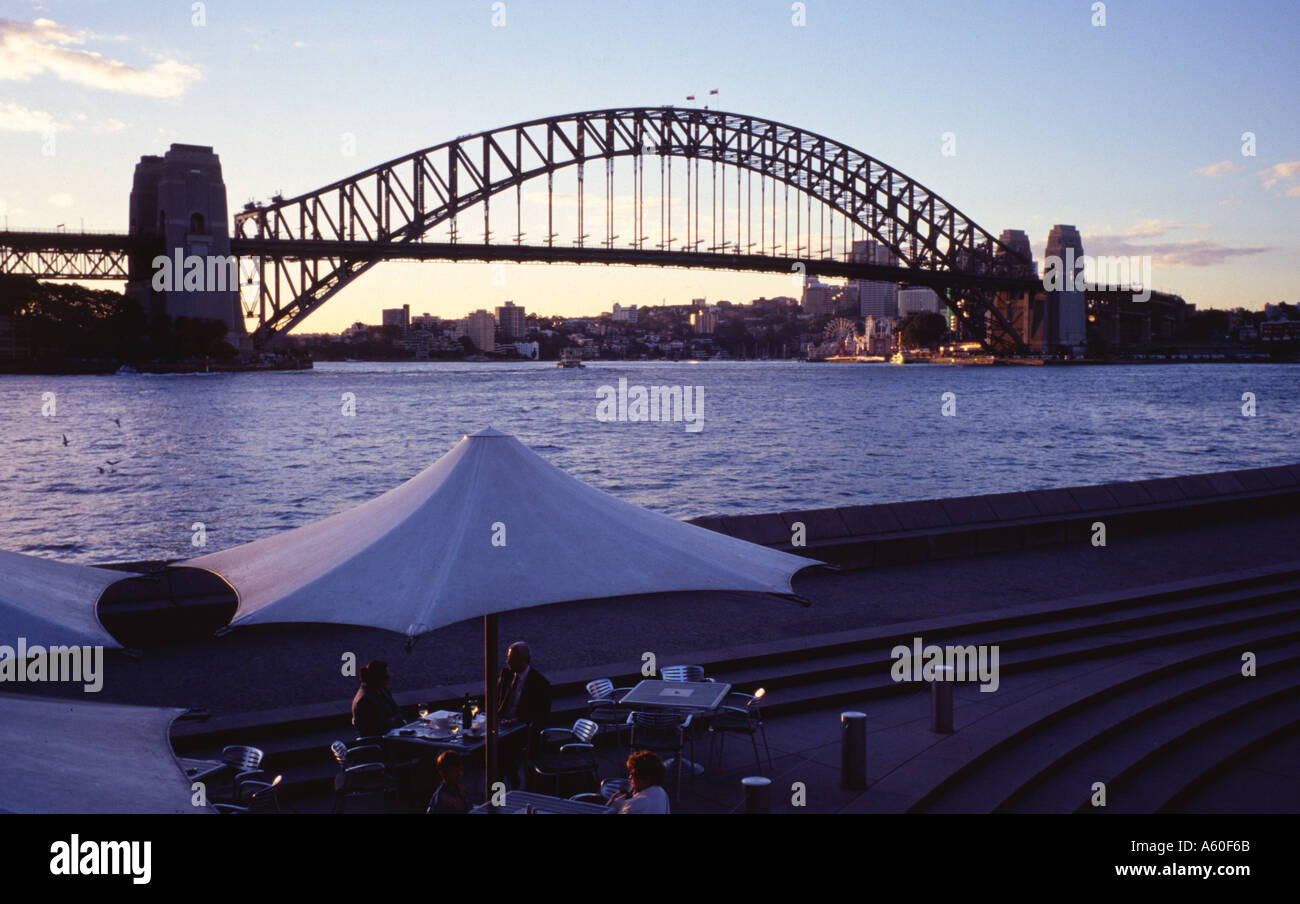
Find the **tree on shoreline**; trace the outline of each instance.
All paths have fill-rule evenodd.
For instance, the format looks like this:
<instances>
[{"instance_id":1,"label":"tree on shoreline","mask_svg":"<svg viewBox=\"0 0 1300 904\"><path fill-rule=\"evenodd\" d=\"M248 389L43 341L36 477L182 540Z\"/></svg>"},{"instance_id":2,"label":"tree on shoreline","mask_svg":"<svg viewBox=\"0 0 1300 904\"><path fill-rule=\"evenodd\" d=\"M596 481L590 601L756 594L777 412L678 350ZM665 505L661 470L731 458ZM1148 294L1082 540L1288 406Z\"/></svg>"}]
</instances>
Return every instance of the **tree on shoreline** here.
<instances>
[{"instance_id":1,"label":"tree on shoreline","mask_svg":"<svg viewBox=\"0 0 1300 904\"><path fill-rule=\"evenodd\" d=\"M0 316L8 316L25 327L33 342L33 364L51 367L77 362L82 364L97 363L105 367L203 359L227 361L237 356L239 351L225 339L226 326L219 321L179 317L174 323L164 316L151 324L138 302L121 293L108 290L93 290L79 285L42 282L32 277L0 275Z\"/></svg>"}]
</instances>

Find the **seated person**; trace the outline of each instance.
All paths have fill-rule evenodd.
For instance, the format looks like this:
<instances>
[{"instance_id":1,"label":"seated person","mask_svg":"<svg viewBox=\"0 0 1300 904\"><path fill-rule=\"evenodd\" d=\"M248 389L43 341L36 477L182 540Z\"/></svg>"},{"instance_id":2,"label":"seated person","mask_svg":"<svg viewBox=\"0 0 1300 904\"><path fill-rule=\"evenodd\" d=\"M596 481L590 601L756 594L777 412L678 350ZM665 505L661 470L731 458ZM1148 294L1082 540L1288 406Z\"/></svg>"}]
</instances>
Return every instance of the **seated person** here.
<instances>
[{"instance_id":1,"label":"seated person","mask_svg":"<svg viewBox=\"0 0 1300 904\"><path fill-rule=\"evenodd\" d=\"M454 813L467 813L471 810L468 796L460 785L464 775L462 759L458 752L449 750L442 753L437 760L437 770L441 779L441 783L430 799L426 813L431 814Z\"/></svg>"},{"instance_id":2,"label":"seated person","mask_svg":"<svg viewBox=\"0 0 1300 904\"><path fill-rule=\"evenodd\" d=\"M664 764L657 754L645 750L635 752L628 758L627 765L630 787L629 791L620 791L610 799L609 805L621 814L670 814L669 797L662 785L665 774Z\"/></svg>"},{"instance_id":3,"label":"seated person","mask_svg":"<svg viewBox=\"0 0 1300 904\"><path fill-rule=\"evenodd\" d=\"M354 698L352 706L353 722L359 737L382 736L393 728L402 726L404 722L392 694L388 689L391 678L387 663L381 660L376 660L362 667L360 674L361 685Z\"/></svg>"},{"instance_id":4,"label":"seated person","mask_svg":"<svg viewBox=\"0 0 1300 904\"><path fill-rule=\"evenodd\" d=\"M542 728L551 711L550 683L542 674L531 667L531 652L526 642L518 641L509 646L507 653L507 667L501 670L497 690L498 716L502 723L527 722L536 729Z\"/></svg>"},{"instance_id":5,"label":"seated person","mask_svg":"<svg viewBox=\"0 0 1300 904\"><path fill-rule=\"evenodd\" d=\"M501 762L504 775L518 788L520 768L527 757L535 753L539 733L545 726L551 710L550 682L531 665L531 652L526 642L518 641L509 646L507 653L507 667L501 670L497 688L498 717L503 728L520 722L528 724L528 730L506 739L501 746Z\"/></svg>"}]
</instances>

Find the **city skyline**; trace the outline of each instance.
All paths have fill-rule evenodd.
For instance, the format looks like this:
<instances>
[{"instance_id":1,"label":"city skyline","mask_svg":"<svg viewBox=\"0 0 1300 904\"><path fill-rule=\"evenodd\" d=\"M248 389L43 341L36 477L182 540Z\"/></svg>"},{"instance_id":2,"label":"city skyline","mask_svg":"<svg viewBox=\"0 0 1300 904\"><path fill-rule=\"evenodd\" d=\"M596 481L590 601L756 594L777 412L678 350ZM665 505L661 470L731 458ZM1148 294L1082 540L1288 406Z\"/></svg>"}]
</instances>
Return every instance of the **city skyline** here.
<instances>
[{"instance_id":1,"label":"city skyline","mask_svg":"<svg viewBox=\"0 0 1300 904\"><path fill-rule=\"evenodd\" d=\"M565 111L635 104L702 106L769 117L836 138L912 175L989 230L1024 229L1039 261L1052 225L1077 224L1086 254L1149 255L1155 289L1179 294L1202 310L1294 301L1300 195L1300 148L1286 85L1295 60L1293 34L1281 3L1253 3L1246 16L1213 4L1105 4L1103 26L1089 4L1012 3L977 9L954 3L929 4L951 27L935 34L915 12L828 3L720 4L704 9L671 4L649 11L557 4L542 10L524 2L429 9L396 4L398 27L381 17L349 26L353 56L329 26L342 7L324 3L317 18L237 3L189 5L165 17L138 10L53 2L0 7L0 154L12 175L0 193L0 213L11 227L124 230L131 169L142 154L161 154L173 142L211 144L220 157L233 212L246 200L306 192L402 154L464 134ZM302 323L299 332L335 332L401 304L445 318L514 301L541 314L582 317L628 304L681 303L698 296L736 300L795 293L788 277L715 271L512 264L495 274L489 265L388 262L365 276ZM670 48L661 74L639 53L615 52L631 33L642 36L637 46ZM891 66L907 76L901 85L864 86L858 75L888 72ZM913 47L920 39L933 59L963 59L962 67L918 64ZM723 35L749 52L718 57L713 44ZM834 62L820 81L807 66L809 55ZM383 72L361 64L372 52L385 56ZM1199 49L1211 39L1217 51L1210 67ZM429 72L428 60L447 61L441 74ZM989 53L1000 41L1014 53ZM545 82L546 94L521 89Z\"/></svg>"}]
</instances>

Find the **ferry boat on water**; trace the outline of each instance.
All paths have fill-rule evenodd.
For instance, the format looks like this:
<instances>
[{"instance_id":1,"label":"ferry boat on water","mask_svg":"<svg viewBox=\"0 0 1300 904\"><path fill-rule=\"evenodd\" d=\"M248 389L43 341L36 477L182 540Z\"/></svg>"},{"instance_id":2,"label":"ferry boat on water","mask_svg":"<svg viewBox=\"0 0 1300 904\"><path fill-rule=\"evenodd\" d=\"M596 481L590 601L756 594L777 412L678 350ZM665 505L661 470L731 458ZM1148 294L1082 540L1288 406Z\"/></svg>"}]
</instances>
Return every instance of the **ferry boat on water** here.
<instances>
[{"instance_id":1,"label":"ferry boat on water","mask_svg":"<svg viewBox=\"0 0 1300 904\"><path fill-rule=\"evenodd\" d=\"M575 367L580 368L584 367L581 358L581 354L579 350L571 348L566 348L561 351L561 356L557 364L558 368L568 368Z\"/></svg>"}]
</instances>

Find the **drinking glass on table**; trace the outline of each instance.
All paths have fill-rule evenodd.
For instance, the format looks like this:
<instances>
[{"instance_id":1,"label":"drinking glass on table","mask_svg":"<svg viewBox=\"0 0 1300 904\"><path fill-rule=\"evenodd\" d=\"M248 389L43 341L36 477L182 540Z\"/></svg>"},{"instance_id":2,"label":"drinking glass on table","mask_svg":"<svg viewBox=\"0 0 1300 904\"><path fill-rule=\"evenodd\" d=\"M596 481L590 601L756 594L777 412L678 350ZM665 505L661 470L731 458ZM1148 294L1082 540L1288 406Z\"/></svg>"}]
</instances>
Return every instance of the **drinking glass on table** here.
<instances>
[{"instance_id":1,"label":"drinking glass on table","mask_svg":"<svg viewBox=\"0 0 1300 904\"><path fill-rule=\"evenodd\" d=\"M418 714L421 720L424 720L428 715L430 711L429 704L421 704L418 709Z\"/></svg>"}]
</instances>

